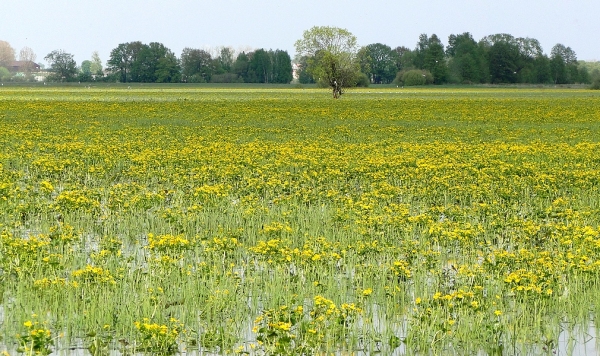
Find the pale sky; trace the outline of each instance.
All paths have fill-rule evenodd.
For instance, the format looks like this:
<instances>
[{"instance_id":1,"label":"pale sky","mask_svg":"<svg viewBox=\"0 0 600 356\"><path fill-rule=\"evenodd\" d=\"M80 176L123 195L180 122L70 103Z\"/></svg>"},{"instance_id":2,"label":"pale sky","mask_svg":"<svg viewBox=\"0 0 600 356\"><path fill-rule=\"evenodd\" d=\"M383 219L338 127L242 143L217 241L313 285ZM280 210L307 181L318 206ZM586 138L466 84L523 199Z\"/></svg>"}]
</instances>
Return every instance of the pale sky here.
<instances>
[{"instance_id":1,"label":"pale sky","mask_svg":"<svg viewBox=\"0 0 600 356\"><path fill-rule=\"evenodd\" d=\"M261 1L239 0L95 0L20 0L16 1L4 1L0 8L0 40L8 41L17 52L24 46L31 47L37 55L37 62L47 64L43 59L52 50L61 49L74 55L78 64L91 57L93 51L98 51L103 62L107 62L111 50L121 43L140 40L145 43L161 42L179 57L184 47L201 48L230 46L237 50L246 48L284 49L294 56L294 42L302 36L302 32L314 26L333 26L345 28L357 36L360 46L379 42L394 47L401 45L414 49L421 33L436 34L446 44L449 35L470 32L477 41L489 34L507 33L517 37L529 37L538 39L547 55L555 44L561 43L572 48L580 60L600 60L600 0L417 0L413 1L355 0L269 0Z\"/></svg>"}]
</instances>

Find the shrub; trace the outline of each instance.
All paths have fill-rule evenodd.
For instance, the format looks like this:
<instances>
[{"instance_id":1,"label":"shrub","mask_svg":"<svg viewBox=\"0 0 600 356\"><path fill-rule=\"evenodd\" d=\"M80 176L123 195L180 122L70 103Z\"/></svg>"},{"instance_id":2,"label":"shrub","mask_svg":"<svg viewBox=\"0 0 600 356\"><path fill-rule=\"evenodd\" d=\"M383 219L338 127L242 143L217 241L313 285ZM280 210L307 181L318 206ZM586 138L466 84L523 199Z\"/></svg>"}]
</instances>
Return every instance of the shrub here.
<instances>
[{"instance_id":1,"label":"shrub","mask_svg":"<svg viewBox=\"0 0 600 356\"><path fill-rule=\"evenodd\" d=\"M4 67L0 67L0 81L7 81L10 79L11 75L9 71Z\"/></svg>"},{"instance_id":2,"label":"shrub","mask_svg":"<svg viewBox=\"0 0 600 356\"><path fill-rule=\"evenodd\" d=\"M358 73L356 85L358 87L368 87L370 83L370 81L366 74L362 73L360 73L359 75Z\"/></svg>"},{"instance_id":3,"label":"shrub","mask_svg":"<svg viewBox=\"0 0 600 356\"><path fill-rule=\"evenodd\" d=\"M415 69L411 70L398 72L395 81L397 85L410 86L425 85L433 83L433 77L429 71Z\"/></svg>"}]
</instances>

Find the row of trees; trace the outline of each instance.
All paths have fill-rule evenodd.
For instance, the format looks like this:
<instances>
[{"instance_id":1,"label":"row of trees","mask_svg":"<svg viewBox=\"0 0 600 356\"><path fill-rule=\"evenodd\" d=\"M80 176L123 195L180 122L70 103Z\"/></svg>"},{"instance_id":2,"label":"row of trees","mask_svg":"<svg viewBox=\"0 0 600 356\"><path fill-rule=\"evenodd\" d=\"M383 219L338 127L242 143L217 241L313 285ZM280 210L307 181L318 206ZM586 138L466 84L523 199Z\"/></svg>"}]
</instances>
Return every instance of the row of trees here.
<instances>
[{"instance_id":1,"label":"row of trees","mask_svg":"<svg viewBox=\"0 0 600 356\"><path fill-rule=\"evenodd\" d=\"M219 54L214 59L209 52L201 49L185 48L182 53L181 58L182 79L184 82L203 83L207 82L220 83L240 82L251 83L289 83L293 80L291 58L286 51L279 50L275 51L260 49L246 53L242 52L235 56L233 50L228 47L222 47Z\"/></svg>"},{"instance_id":2,"label":"row of trees","mask_svg":"<svg viewBox=\"0 0 600 356\"><path fill-rule=\"evenodd\" d=\"M98 81L108 81L158 83L188 82L193 83L226 83L230 82L261 83L289 83L293 80L291 59L287 51L258 49L254 51L235 53L231 47L220 48L218 55L214 56L208 51L203 49L185 48L179 58L168 48L161 43L153 42L146 44L139 41L120 44L112 50L105 70L97 52L93 53L91 60L84 60L78 68L73 55L62 50L54 50L43 58L50 64L47 80L64 82L75 81L85 82ZM9 78L10 72L6 69L15 61L14 50L7 42L0 41L0 67L4 67L4 71L0 70L0 81L2 74Z\"/></svg>"},{"instance_id":3,"label":"row of trees","mask_svg":"<svg viewBox=\"0 0 600 356\"><path fill-rule=\"evenodd\" d=\"M459 83L512 83L557 84L586 83L600 80L600 70L590 71L578 61L575 52L569 47L557 43L546 55L537 39L502 34L490 35L476 41L469 32L450 35L446 47L436 35L421 35L414 49L402 46L393 48L380 42L359 47L355 36L347 30L333 27L312 27L295 44L299 83L319 83L334 89L334 96L338 97L347 86L396 83L400 85ZM120 44L112 50L105 70L97 52L77 66L72 54L59 50L53 51L43 58L50 64L48 80L86 82L95 80L129 82L184 82L197 83L212 82L287 83L292 81L292 61L287 51L258 49L254 51L235 53L229 46L212 53L203 49L185 48L179 58L167 47L157 41L147 44L137 41ZM6 68L16 59L15 50L6 42L0 40L0 80L10 74ZM19 53L19 60L33 63L36 57L32 50L26 47Z\"/></svg>"},{"instance_id":4,"label":"row of trees","mask_svg":"<svg viewBox=\"0 0 600 356\"><path fill-rule=\"evenodd\" d=\"M72 55L61 51L54 51L44 58L49 62L52 73L52 79L64 81L79 81L86 82L95 80L129 82L156 83L176 83L180 82L201 83L245 82L250 83L288 83L292 81L292 72L291 59L288 53L280 50L272 51L261 49L247 53L243 52L234 57L234 51L227 47L221 48L218 56L214 57L205 49L185 48L179 58L168 48L161 43L153 42L147 44L138 41L120 44L111 51L107 66L107 75L103 71L96 52L90 61L84 61L78 73Z\"/></svg>"},{"instance_id":5,"label":"row of trees","mask_svg":"<svg viewBox=\"0 0 600 356\"><path fill-rule=\"evenodd\" d=\"M394 48L381 43L370 44L361 48L354 48L346 53L355 59L357 71L353 81L360 82L362 73L366 75L370 83L383 84L395 82L401 85L457 83L513 83L556 84L589 83L600 73L589 73L585 66L580 66L575 53L570 47L558 44L553 47L549 56L543 52L540 42L532 38L516 38L508 34L499 34L487 36L477 42L469 32L450 36L446 47L436 35L421 35L414 50L402 46ZM317 65L319 52L303 52L297 42L297 52L303 56L298 59L300 66L299 79L301 83L319 82ZM341 37L355 39L351 34L338 32L332 36L332 28L316 27L304 33L306 37L300 41L309 43L320 36ZM326 43L327 41L317 40L312 43ZM325 46L321 46L321 50L328 51Z\"/></svg>"}]
</instances>

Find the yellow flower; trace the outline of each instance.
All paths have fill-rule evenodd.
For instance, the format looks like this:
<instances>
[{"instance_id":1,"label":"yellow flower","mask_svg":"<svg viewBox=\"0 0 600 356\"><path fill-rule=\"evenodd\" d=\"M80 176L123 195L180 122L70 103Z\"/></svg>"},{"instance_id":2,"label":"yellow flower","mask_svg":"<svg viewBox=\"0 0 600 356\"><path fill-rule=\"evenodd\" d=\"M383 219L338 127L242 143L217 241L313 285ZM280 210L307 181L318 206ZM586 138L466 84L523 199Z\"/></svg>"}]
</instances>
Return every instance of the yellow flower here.
<instances>
[{"instance_id":1,"label":"yellow flower","mask_svg":"<svg viewBox=\"0 0 600 356\"><path fill-rule=\"evenodd\" d=\"M368 288L364 290L363 290L362 294L364 295L362 296L368 296L372 294L373 292L372 288Z\"/></svg>"},{"instance_id":2,"label":"yellow flower","mask_svg":"<svg viewBox=\"0 0 600 356\"><path fill-rule=\"evenodd\" d=\"M499 310L495 310L494 313L497 317L498 316L502 315L502 312Z\"/></svg>"}]
</instances>

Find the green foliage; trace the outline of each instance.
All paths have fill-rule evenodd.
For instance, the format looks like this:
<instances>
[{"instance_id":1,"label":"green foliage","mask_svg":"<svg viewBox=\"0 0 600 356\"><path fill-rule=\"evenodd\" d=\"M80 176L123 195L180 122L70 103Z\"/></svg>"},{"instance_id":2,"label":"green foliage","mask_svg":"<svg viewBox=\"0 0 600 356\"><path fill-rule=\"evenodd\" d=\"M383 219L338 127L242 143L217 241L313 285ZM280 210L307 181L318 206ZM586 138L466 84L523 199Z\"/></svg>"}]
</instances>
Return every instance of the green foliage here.
<instances>
[{"instance_id":1,"label":"green foliage","mask_svg":"<svg viewBox=\"0 0 600 356\"><path fill-rule=\"evenodd\" d=\"M485 60L483 52L469 32L458 35L450 35L448 41L448 46L445 53L450 57L449 66L449 81L457 83L478 83L486 81L484 67Z\"/></svg>"},{"instance_id":2,"label":"green foliage","mask_svg":"<svg viewBox=\"0 0 600 356\"><path fill-rule=\"evenodd\" d=\"M551 70L553 79L555 84L571 84L579 81L579 78L577 58L575 53L571 48L559 43L554 46L551 51Z\"/></svg>"},{"instance_id":3,"label":"green foliage","mask_svg":"<svg viewBox=\"0 0 600 356\"><path fill-rule=\"evenodd\" d=\"M267 51L263 49L259 49L255 51L247 53L243 52L239 54L232 66L232 73L234 73L240 78L239 82L254 83L275 83L286 84L292 82L292 72L291 59L287 51L279 50L274 51L272 50Z\"/></svg>"},{"instance_id":4,"label":"green foliage","mask_svg":"<svg viewBox=\"0 0 600 356\"><path fill-rule=\"evenodd\" d=\"M232 67L234 62L234 51L232 48L228 47L222 47L220 51L220 53L217 59L221 69L225 72L231 72Z\"/></svg>"},{"instance_id":5,"label":"green foliage","mask_svg":"<svg viewBox=\"0 0 600 356\"><path fill-rule=\"evenodd\" d=\"M93 80L91 68L92 64L92 62L88 60L84 60L81 65L80 70L78 74L78 81L83 82L90 82Z\"/></svg>"},{"instance_id":6,"label":"green foliage","mask_svg":"<svg viewBox=\"0 0 600 356\"><path fill-rule=\"evenodd\" d=\"M367 87L370 85L370 81L366 74L364 73L358 73L357 75L356 86L359 87Z\"/></svg>"},{"instance_id":7,"label":"green foliage","mask_svg":"<svg viewBox=\"0 0 600 356\"><path fill-rule=\"evenodd\" d=\"M245 82L248 78L249 59L248 55L244 52L240 52L242 53L239 53L233 65L233 72L239 76L242 80L242 82Z\"/></svg>"},{"instance_id":8,"label":"green foliage","mask_svg":"<svg viewBox=\"0 0 600 356\"><path fill-rule=\"evenodd\" d=\"M7 81L9 78L10 80L11 75L7 68L3 67L0 67L0 81Z\"/></svg>"},{"instance_id":9,"label":"green foliage","mask_svg":"<svg viewBox=\"0 0 600 356\"><path fill-rule=\"evenodd\" d=\"M448 68L445 59L445 54L444 47L439 38L434 33L430 38L425 34L421 34L415 50L415 55L413 59L413 63L416 68L427 70L432 74L435 84L445 83L447 79Z\"/></svg>"},{"instance_id":10,"label":"green foliage","mask_svg":"<svg viewBox=\"0 0 600 356\"><path fill-rule=\"evenodd\" d=\"M250 58L249 65L249 72L253 73L253 77L257 83L269 83L272 76L273 65L269 53L263 49L259 49L254 52Z\"/></svg>"},{"instance_id":11,"label":"green foliage","mask_svg":"<svg viewBox=\"0 0 600 356\"><path fill-rule=\"evenodd\" d=\"M102 77L104 76L102 62L97 51L94 51L92 55L91 62L90 70L92 74L93 75L97 76Z\"/></svg>"},{"instance_id":12,"label":"green foliage","mask_svg":"<svg viewBox=\"0 0 600 356\"><path fill-rule=\"evenodd\" d=\"M321 27L315 26L309 30L305 31L302 39L296 41L295 46L297 55L301 58L306 56L308 64L307 68L314 79L323 83L327 83L332 90L334 98L338 98L343 92L343 88L351 87L356 85L357 75L360 71L360 67L357 58L357 54L358 50L356 37L345 29L334 27Z\"/></svg>"},{"instance_id":13,"label":"green foliage","mask_svg":"<svg viewBox=\"0 0 600 356\"><path fill-rule=\"evenodd\" d=\"M297 63L298 68L297 70L298 80L300 84L311 84L316 83L311 73L313 71L308 67L312 61L309 61L309 58L305 56L298 58Z\"/></svg>"},{"instance_id":14,"label":"green foliage","mask_svg":"<svg viewBox=\"0 0 600 356\"><path fill-rule=\"evenodd\" d=\"M136 349L156 355L171 355L176 353L177 349L177 342L182 332L184 332L183 325L177 319L171 318L165 323L157 323L152 321L148 318L144 318L143 321L136 321L135 326L138 331L138 344Z\"/></svg>"},{"instance_id":15,"label":"green foliage","mask_svg":"<svg viewBox=\"0 0 600 356\"><path fill-rule=\"evenodd\" d=\"M54 50L45 57L44 59L50 63L50 71L53 73L47 79L64 82L74 81L76 77L77 73L76 63L74 59L73 60L73 55L62 50Z\"/></svg>"},{"instance_id":16,"label":"green foliage","mask_svg":"<svg viewBox=\"0 0 600 356\"><path fill-rule=\"evenodd\" d=\"M275 53L271 52L273 63L273 76L272 83L283 83L281 84L289 83L293 80L291 58L287 51L280 50L276 50Z\"/></svg>"},{"instance_id":17,"label":"green foliage","mask_svg":"<svg viewBox=\"0 0 600 356\"><path fill-rule=\"evenodd\" d=\"M429 71L423 70L413 69L415 70L402 71L397 74L395 81L398 85L407 86L416 86L432 84L434 83L434 79L432 75Z\"/></svg>"},{"instance_id":18,"label":"green foliage","mask_svg":"<svg viewBox=\"0 0 600 356\"><path fill-rule=\"evenodd\" d=\"M494 83L517 83L517 72L520 66L519 59L519 53L518 48L516 45L503 41L498 41L492 45L488 52L491 82Z\"/></svg>"},{"instance_id":19,"label":"green foliage","mask_svg":"<svg viewBox=\"0 0 600 356\"><path fill-rule=\"evenodd\" d=\"M358 53L358 60L361 68L361 72L367 75L367 76L374 84L390 83L393 81L398 70L397 64L399 60L399 56L397 52L393 50L388 46L380 43L375 43L362 48Z\"/></svg>"},{"instance_id":20,"label":"green foliage","mask_svg":"<svg viewBox=\"0 0 600 356\"><path fill-rule=\"evenodd\" d=\"M18 336L19 345L18 352L28 355L50 355L52 352L52 348L54 344L54 340L52 337L52 332L45 323L41 323L35 320L36 316L34 314L34 321L27 321L23 324L26 328L26 332Z\"/></svg>"},{"instance_id":21,"label":"green foliage","mask_svg":"<svg viewBox=\"0 0 600 356\"><path fill-rule=\"evenodd\" d=\"M211 81L211 78L215 69L212 57L207 51L199 49L188 48L184 48L181 55L181 62L183 81L190 83L205 83Z\"/></svg>"},{"instance_id":22,"label":"green foliage","mask_svg":"<svg viewBox=\"0 0 600 356\"><path fill-rule=\"evenodd\" d=\"M600 90L600 78L596 78L592 83L592 86L591 84L590 89L595 90Z\"/></svg>"},{"instance_id":23,"label":"green foliage","mask_svg":"<svg viewBox=\"0 0 600 356\"><path fill-rule=\"evenodd\" d=\"M119 81L124 82L170 82L172 83L181 81L181 69L178 60L172 51L164 46L162 43L154 42L147 45L138 41L134 42L119 44L116 48L111 51L110 59L108 61L109 69L115 73L118 73Z\"/></svg>"},{"instance_id":24,"label":"green foliage","mask_svg":"<svg viewBox=\"0 0 600 356\"><path fill-rule=\"evenodd\" d=\"M408 48L403 46L399 46L394 49L396 53L396 66L398 71L412 69L413 65L415 54L416 53Z\"/></svg>"}]
</instances>

